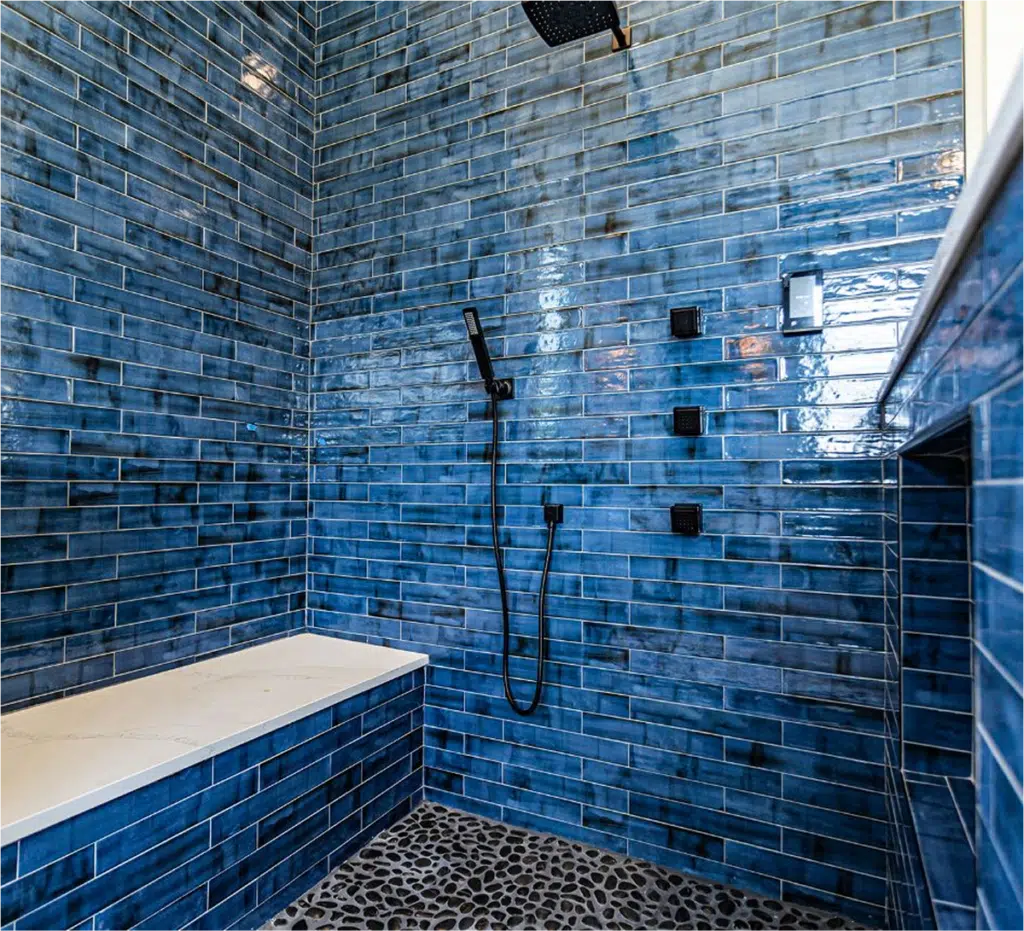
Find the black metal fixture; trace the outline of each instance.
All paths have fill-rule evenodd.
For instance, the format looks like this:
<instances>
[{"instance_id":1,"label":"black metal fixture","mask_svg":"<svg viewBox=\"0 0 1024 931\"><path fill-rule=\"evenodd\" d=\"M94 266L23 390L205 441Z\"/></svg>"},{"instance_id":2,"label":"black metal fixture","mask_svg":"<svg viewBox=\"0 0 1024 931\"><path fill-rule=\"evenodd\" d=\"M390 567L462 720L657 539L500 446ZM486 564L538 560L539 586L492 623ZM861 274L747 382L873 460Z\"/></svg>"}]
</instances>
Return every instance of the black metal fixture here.
<instances>
[{"instance_id":1,"label":"black metal fixture","mask_svg":"<svg viewBox=\"0 0 1024 931\"><path fill-rule=\"evenodd\" d=\"M613 32L612 50L616 51L629 48L631 44L631 28L621 26L615 2L577 2L534 2L523 0L522 6L533 27L549 46L553 47L608 30Z\"/></svg>"},{"instance_id":2,"label":"black metal fixture","mask_svg":"<svg viewBox=\"0 0 1024 931\"><path fill-rule=\"evenodd\" d=\"M703 331L703 324L702 313L699 307L691 306L692 307L675 308L671 309L671 331L673 336L677 338L693 338L701 335Z\"/></svg>"},{"instance_id":3,"label":"black metal fixture","mask_svg":"<svg viewBox=\"0 0 1024 931\"><path fill-rule=\"evenodd\" d=\"M509 379L496 379L477 313L475 308L466 308L463 312L468 334L485 387L490 399L492 427L490 486L490 513L493 551L498 580L502 619L503 643L502 671L505 696L514 712L524 717L533 713L539 705L543 688L546 645L546 631L545 604L556 528L564 519L562 504L545 504L543 513L547 531L547 543L538 601L538 646L534 692L530 704L525 707L519 704L512 691L510 673L510 605L504 570L503 554L499 539L497 485L499 450L499 430L498 401L514 397L514 382Z\"/></svg>"},{"instance_id":4,"label":"black metal fixture","mask_svg":"<svg viewBox=\"0 0 1024 931\"><path fill-rule=\"evenodd\" d=\"M549 525L562 523L564 519L564 510L562 504L544 504L544 517L545 523Z\"/></svg>"},{"instance_id":5,"label":"black metal fixture","mask_svg":"<svg viewBox=\"0 0 1024 931\"><path fill-rule=\"evenodd\" d=\"M699 536L702 530L702 508L700 504L678 504L670 506L672 532L687 536Z\"/></svg>"},{"instance_id":6,"label":"black metal fixture","mask_svg":"<svg viewBox=\"0 0 1024 931\"><path fill-rule=\"evenodd\" d=\"M480 374L487 392L493 399L498 400L510 399L514 397L514 382L510 379L495 379L493 369L477 312L475 308L465 308L463 312L465 323Z\"/></svg>"},{"instance_id":7,"label":"black metal fixture","mask_svg":"<svg viewBox=\"0 0 1024 931\"><path fill-rule=\"evenodd\" d=\"M700 436L703 432L703 412L701 407L673 407L673 429L676 436Z\"/></svg>"}]
</instances>

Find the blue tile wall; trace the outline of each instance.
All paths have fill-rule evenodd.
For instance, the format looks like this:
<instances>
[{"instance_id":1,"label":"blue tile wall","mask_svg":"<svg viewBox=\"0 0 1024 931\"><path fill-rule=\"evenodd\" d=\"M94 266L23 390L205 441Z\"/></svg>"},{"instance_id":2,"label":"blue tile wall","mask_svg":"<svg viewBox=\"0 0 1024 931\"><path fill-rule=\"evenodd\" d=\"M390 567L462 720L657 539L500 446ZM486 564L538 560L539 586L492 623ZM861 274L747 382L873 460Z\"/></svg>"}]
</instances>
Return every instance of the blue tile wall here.
<instances>
[{"instance_id":1,"label":"blue tile wall","mask_svg":"<svg viewBox=\"0 0 1024 931\"><path fill-rule=\"evenodd\" d=\"M3 848L2 920L5 927L115 929L138 928L256 928L298 897L373 836L412 810L422 797L423 672L419 670L379 686Z\"/></svg>"},{"instance_id":2,"label":"blue tile wall","mask_svg":"<svg viewBox=\"0 0 1024 931\"><path fill-rule=\"evenodd\" d=\"M296 629L304 624L308 329L311 252L315 13L308 3L11 2L3 4L2 296L3 318L3 552L2 697L5 710L173 665Z\"/></svg>"},{"instance_id":3,"label":"blue tile wall","mask_svg":"<svg viewBox=\"0 0 1024 931\"><path fill-rule=\"evenodd\" d=\"M972 491L974 538L975 661L977 821L976 843L978 852L978 909L986 928L1014 927L1024 920L1022 880L1024 861L1022 854L1022 784L1024 780L1024 737L1022 733L1022 693L1024 689L1022 618L1024 611L1022 564L1022 526L1024 522L1024 478L1022 474L1021 425L1024 415L1021 377L1017 375L974 404L979 427L974 456L977 472ZM1011 279L1002 310L1007 313L1007 342L1015 339L1019 350L1021 337L1020 268L1018 264L1016 281ZM1005 229L1010 242L1020 250L1020 166L1016 174L1016 225Z\"/></svg>"},{"instance_id":4,"label":"blue tile wall","mask_svg":"<svg viewBox=\"0 0 1024 931\"><path fill-rule=\"evenodd\" d=\"M319 6L315 180L308 620L314 630L427 652L426 793L439 801L797 901L814 902L881 924L887 885L884 498L889 437L875 431L871 406L961 184L960 11L955 3L619 3L635 44L625 55L610 52L608 35L550 50L533 32L516 2L337 4ZM516 399L502 404L501 512L514 615L514 676L531 677L546 501L564 504L549 594L548 685L536 717L520 721L504 704L500 676L500 617L488 528L489 411L468 350L460 309L477 306L500 375L516 378ZM827 325L821 334L784 338L779 331L780 273L824 269ZM705 534L692 540L670 534L668 506L684 500L704 505ZM703 337L684 342L669 337L669 310L691 304L705 311ZM708 428L695 440L671 435L672 407L702 405Z\"/></svg>"},{"instance_id":5,"label":"blue tile wall","mask_svg":"<svg viewBox=\"0 0 1024 931\"><path fill-rule=\"evenodd\" d=\"M935 912L928 886L920 844L911 809L907 784L897 762L894 766L887 758L887 804L889 812L890 848L887 854L889 861L885 927L910 931L933 931L936 927Z\"/></svg>"},{"instance_id":6,"label":"blue tile wall","mask_svg":"<svg viewBox=\"0 0 1024 931\"><path fill-rule=\"evenodd\" d=\"M971 433L969 424L961 423L935 436L928 437L890 459L898 475L898 522L886 555L896 568L887 596L892 601L894 653L887 660L887 671L899 685L892 706L898 740L887 755L891 816L889 926L901 928L975 928L973 736L970 576L970 465Z\"/></svg>"},{"instance_id":7,"label":"blue tile wall","mask_svg":"<svg viewBox=\"0 0 1024 931\"><path fill-rule=\"evenodd\" d=\"M883 460L885 483L883 517L884 556L884 656L885 666L883 714L885 741L884 746L885 784L888 835L887 852L888 862L885 928L931 930L935 925L917 836L914 826L902 766L901 588L899 551L900 517L899 456L894 452Z\"/></svg>"},{"instance_id":8,"label":"blue tile wall","mask_svg":"<svg viewBox=\"0 0 1024 931\"><path fill-rule=\"evenodd\" d=\"M428 652L426 790L437 800L879 923L887 892L890 747L899 740L885 597L894 573L884 554L895 482L870 407L962 183L960 5L935 2L620 2L635 43L629 54L611 54L606 37L549 50L507 1L381 3L17 3L4 6L4 624L4 708L162 668L299 627ZM503 405L502 517L515 616L515 676L531 675L545 501L564 503L548 606L551 636L545 702L533 720L514 720L501 701L499 617L487 522L488 410L465 344L460 308L477 306L501 374L516 377L517 399ZM811 268L825 270L826 326L820 335L781 337L779 274ZM681 500L704 505L705 535L686 540L669 534L668 506ZM670 308L701 306L706 332L688 343L667 336ZM704 437L671 436L675 405L705 408Z\"/></svg>"},{"instance_id":9,"label":"blue tile wall","mask_svg":"<svg viewBox=\"0 0 1024 931\"><path fill-rule=\"evenodd\" d=\"M910 821L916 834L927 899L934 923L927 926L942 929L976 928L978 924L976 912L976 860L974 844L975 820L974 808L975 788L970 779L927 777L921 774L905 771L905 788L909 805ZM928 907L922 904L922 911L927 915Z\"/></svg>"},{"instance_id":10,"label":"blue tile wall","mask_svg":"<svg viewBox=\"0 0 1024 931\"><path fill-rule=\"evenodd\" d=\"M902 737L903 769L909 773L923 773L942 778L971 778L972 771L971 751L973 735L971 657L969 522L969 430L957 429L940 437L941 444L959 447L937 451L933 442L902 455L900 481L900 584L902 615Z\"/></svg>"},{"instance_id":11,"label":"blue tile wall","mask_svg":"<svg viewBox=\"0 0 1024 931\"><path fill-rule=\"evenodd\" d=\"M940 300L934 319L887 401L884 414L895 434L912 440L918 434L938 431L962 418L969 418L971 454L969 581L972 605L973 753L972 780L945 780L961 823L971 831L970 841L977 860L977 888L963 888L964 856L950 853L949 843L955 827L940 779L908 775L911 805L906 812L915 819L930 890L935 898L937 883L950 892L934 905L938 927L1016 928L1024 922L1022 883L1022 776L1024 772L1022 642L1024 485L1021 442L1024 317L1022 310L1022 167L1017 160ZM935 627L961 622L937 611L930 618ZM938 646L932 656L950 662L950 652ZM915 881L905 873L896 879L906 888ZM952 700L937 688L932 697ZM930 818L917 815L920 804Z\"/></svg>"}]
</instances>

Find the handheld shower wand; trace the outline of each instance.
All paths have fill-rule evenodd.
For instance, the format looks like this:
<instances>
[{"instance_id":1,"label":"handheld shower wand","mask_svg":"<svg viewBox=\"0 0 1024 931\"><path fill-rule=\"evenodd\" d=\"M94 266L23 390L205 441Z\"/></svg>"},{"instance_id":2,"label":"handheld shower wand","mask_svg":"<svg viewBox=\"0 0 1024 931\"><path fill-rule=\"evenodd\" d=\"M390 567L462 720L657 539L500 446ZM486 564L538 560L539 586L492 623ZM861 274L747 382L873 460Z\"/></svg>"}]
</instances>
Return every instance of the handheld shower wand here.
<instances>
[{"instance_id":1,"label":"handheld shower wand","mask_svg":"<svg viewBox=\"0 0 1024 931\"><path fill-rule=\"evenodd\" d=\"M502 671L505 696L513 710L522 717L532 714L539 705L543 687L544 658L546 650L545 601L556 526L563 521L563 505L548 504L544 506L544 516L548 531L546 552L539 595L538 612L538 649L534 693L530 704L524 707L519 704L512 691L509 668L510 660L510 609L498 526L497 479L499 437L498 400L514 397L514 385L511 379L495 379L486 344L475 308L466 308L463 312L468 334L486 390L490 397L492 429L490 488L490 511L492 535L492 546L498 578L503 626L503 654Z\"/></svg>"},{"instance_id":2,"label":"handheld shower wand","mask_svg":"<svg viewBox=\"0 0 1024 931\"><path fill-rule=\"evenodd\" d=\"M478 368L488 394L494 399L499 400L512 398L514 394L514 383L509 379L495 379L492 365L477 312L475 308L467 308L462 311L471 345L475 355Z\"/></svg>"}]
</instances>

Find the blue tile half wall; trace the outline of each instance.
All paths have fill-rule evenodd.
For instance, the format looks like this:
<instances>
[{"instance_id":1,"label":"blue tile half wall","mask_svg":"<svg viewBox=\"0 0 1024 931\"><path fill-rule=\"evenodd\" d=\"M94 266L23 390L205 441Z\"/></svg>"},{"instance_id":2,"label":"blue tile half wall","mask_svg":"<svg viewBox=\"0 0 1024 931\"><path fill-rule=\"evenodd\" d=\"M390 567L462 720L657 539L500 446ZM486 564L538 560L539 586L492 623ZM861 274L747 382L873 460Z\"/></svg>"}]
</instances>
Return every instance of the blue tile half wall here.
<instances>
[{"instance_id":1,"label":"blue tile half wall","mask_svg":"<svg viewBox=\"0 0 1024 931\"><path fill-rule=\"evenodd\" d=\"M1022 472L1022 373L1024 369L1022 283L1024 181L1019 153L936 304L933 318L885 403L886 422L907 442L941 431L960 449L967 435L971 477L968 501L955 470L926 468L903 455L901 489L927 482L934 488L926 509L901 514L903 530L921 518L946 528L926 547L932 558L947 560L928 588L935 598L922 602L914 586L923 576L908 567L922 538L915 531L887 549L902 569L902 589L890 584L889 593L902 592L902 668L891 657L887 668L902 676L902 746L907 793L896 775L889 773L899 854L894 861L891 927L929 928L928 895L938 928L1015 929L1024 923L1022 832L1024 772L1022 638L1024 606L1024 476ZM960 524L969 515L969 549L961 533L949 534L949 525ZM919 712L927 710L931 722L922 747ZM962 599L969 584L971 618L965 619ZM899 718L890 714L890 730L900 737ZM939 556L935 547L953 542L957 548ZM898 631L890 610L890 633ZM899 655L898 637L889 652ZM972 872L972 854L976 856L976 882Z\"/></svg>"},{"instance_id":2,"label":"blue tile half wall","mask_svg":"<svg viewBox=\"0 0 1024 931\"><path fill-rule=\"evenodd\" d=\"M871 406L962 182L960 5L938 2L620 2L635 47L613 55L607 36L549 50L514 2L381 3L16 3L3 6L4 700L8 708L308 626L319 632L430 652L425 719L426 792L436 800L880 924L886 889L883 484L887 438L873 431ZM535 718L515 719L502 701L497 584L488 543L488 410L468 352L460 308L478 307L500 375L516 377L516 400L503 404L502 517L514 612L514 675L531 675L545 501L564 504L551 580L549 682ZM824 269L826 329L816 336L780 336L780 274ZM692 540L670 534L668 507L680 501L703 504L705 534ZM693 304L706 314L703 337L682 342L669 337L669 310ZM704 407L705 436L673 437L672 407Z\"/></svg>"},{"instance_id":3,"label":"blue tile half wall","mask_svg":"<svg viewBox=\"0 0 1024 931\"><path fill-rule=\"evenodd\" d=\"M882 525L884 439L872 431L872 403L961 183L960 8L945 3L621 3L635 43L628 54L611 53L608 35L549 50L514 3L323 5L318 38L309 618L314 629L430 652L425 724L427 794L436 800L790 899L827 905L879 924L886 891ZM502 403L502 517L514 613L514 675L531 677L546 501L564 504L548 601L550 638L544 703L532 719L517 719L501 696L499 604L488 527L489 410L467 345L460 308L478 308L500 376L515 377L516 400ZM824 269L827 326L820 335L784 337L779 332L780 273ZM679 501L703 505L705 533L695 540L670 534L669 506ZM669 309L690 304L705 311L704 336L682 342L669 337ZM672 408L702 405L707 433L696 440L672 436Z\"/></svg>"}]
</instances>

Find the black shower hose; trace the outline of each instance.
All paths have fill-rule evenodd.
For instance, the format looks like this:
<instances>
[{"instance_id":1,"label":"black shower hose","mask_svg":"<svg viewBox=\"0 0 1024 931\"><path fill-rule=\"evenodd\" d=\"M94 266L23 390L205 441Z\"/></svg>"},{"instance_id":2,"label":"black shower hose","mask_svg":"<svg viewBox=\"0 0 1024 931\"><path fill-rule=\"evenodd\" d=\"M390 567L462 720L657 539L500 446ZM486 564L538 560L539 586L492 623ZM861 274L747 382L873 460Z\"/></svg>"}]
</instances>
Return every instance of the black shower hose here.
<instances>
[{"instance_id":1,"label":"black shower hose","mask_svg":"<svg viewBox=\"0 0 1024 931\"><path fill-rule=\"evenodd\" d=\"M503 652L502 671L505 695L512 709L520 716L530 716L539 705L543 686L544 660L546 649L545 601L556 525L552 520L548 522L547 545L539 595L537 667L533 697L529 705L525 708L518 703L512 691L509 672L510 652L510 610L498 526L497 483L499 428L497 398L491 395L492 429L490 504L493 549L498 578L503 624Z\"/></svg>"}]
</instances>

